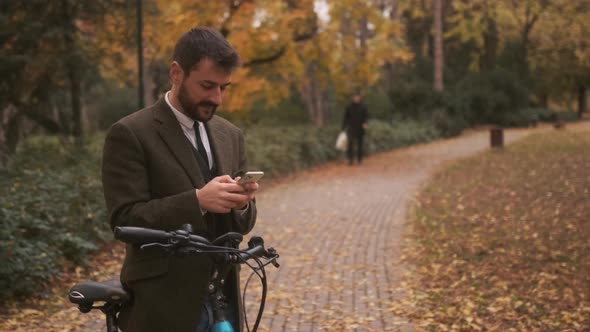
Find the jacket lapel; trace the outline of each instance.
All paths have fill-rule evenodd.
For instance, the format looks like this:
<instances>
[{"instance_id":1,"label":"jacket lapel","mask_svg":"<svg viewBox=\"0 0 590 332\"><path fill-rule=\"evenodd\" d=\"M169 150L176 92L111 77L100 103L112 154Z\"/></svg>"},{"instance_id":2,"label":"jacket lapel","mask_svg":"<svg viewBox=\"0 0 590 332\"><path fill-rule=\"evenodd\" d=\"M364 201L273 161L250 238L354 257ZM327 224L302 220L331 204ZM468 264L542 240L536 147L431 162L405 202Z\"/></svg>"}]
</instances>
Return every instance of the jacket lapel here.
<instances>
[{"instance_id":1,"label":"jacket lapel","mask_svg":"<svg viewBox=\"0 0 590 332\"><path fill-rule=\"evenodd\" d=\"M178 121L169 107L164 98L160 98L155 105L154 112L154 119L159 124L158 129L158 133L171 151L179 163L185 170L195 188L202 188L205 184L204 180L194 155L193 149L183 132Z\"/></svg>"},{"instance_id":2,"label":"jacket lapel","mask_svg":"<svg viewBox=\"0 0 590 332\"><path fill-rule=\"evenodd\" d=\"M230 158L232 154L227 151L223 151L221 154L220 148L225 148L231 146L229 139L227 135L223 129L223 127L218 119L217 120L215 115L209 122L205 123L205 125L209 134L210 142L216 165L217 170L219 175L223 175L227 174L232 176L231 171L231 162Z\"/></svg>"}]
</instances>

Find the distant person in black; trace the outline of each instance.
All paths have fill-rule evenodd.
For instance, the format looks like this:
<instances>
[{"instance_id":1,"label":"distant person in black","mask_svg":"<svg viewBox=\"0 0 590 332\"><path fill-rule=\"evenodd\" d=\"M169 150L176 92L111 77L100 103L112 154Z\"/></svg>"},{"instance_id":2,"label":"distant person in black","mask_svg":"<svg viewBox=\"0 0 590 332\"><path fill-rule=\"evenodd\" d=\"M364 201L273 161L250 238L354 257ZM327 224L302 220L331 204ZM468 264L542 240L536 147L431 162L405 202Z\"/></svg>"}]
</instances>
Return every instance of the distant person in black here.
<instances>
[{"instance_id":1,"label":"distant person in black","mask_svg":"<svg viewBox=\"0 0 590 332\"><path fill-rule=\"evenodd\" d=\"M356 158L359 165L362 161L363 153L363 138L365 130L368 126L367 122L368 120L368 109L361 101L361 97L359 93L356 93L353 97L352 102L347 106L343 121L342 130L346 130L348 138L348 146L347 151L349 163L351 166L354 161L354 149L356 149Z\"/></svg>"}]
</instances>

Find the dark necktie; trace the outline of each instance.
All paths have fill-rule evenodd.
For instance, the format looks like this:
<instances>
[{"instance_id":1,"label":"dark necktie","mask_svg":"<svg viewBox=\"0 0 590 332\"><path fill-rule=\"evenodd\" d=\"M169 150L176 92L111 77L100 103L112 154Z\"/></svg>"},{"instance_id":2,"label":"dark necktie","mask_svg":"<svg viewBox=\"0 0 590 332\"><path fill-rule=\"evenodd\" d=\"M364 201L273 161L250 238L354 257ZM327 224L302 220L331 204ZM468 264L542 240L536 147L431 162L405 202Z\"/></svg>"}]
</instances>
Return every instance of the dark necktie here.
<instances>
[{"instance_id":1,"label":"dark necktie","mask_svg":"<svg viewBox=\"0 0 590 332\"><path fill-rule=\"evenodd\" d=\"M199 123L195 122L193 127L195 132L198 153L199 153L206 165L209 170L211 168L210 167L207 154L201 138L199 127Z\"/></svg>"}]
</instances>

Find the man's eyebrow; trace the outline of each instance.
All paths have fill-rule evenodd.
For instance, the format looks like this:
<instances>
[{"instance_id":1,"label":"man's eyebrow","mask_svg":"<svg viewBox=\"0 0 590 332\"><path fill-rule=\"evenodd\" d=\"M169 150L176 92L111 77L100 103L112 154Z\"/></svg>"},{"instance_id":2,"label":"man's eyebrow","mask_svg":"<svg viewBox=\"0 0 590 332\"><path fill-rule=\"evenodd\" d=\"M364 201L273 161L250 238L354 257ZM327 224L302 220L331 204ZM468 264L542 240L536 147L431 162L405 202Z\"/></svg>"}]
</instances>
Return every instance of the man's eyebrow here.
<instances>
[{"instance_id":1,"label":"man's eyebrow","mask_svg":"<svg viewBox=\"0 0 590 332\"><path fill-rule=\"evenodd\" d=\"M206 83L212 85L216 85L216 86L218 85L224 87L231 85L231 82L223 83L225 84L220 84L216 82L208 80L202 80L201 83Z\"/></svg>"}]
</instances>

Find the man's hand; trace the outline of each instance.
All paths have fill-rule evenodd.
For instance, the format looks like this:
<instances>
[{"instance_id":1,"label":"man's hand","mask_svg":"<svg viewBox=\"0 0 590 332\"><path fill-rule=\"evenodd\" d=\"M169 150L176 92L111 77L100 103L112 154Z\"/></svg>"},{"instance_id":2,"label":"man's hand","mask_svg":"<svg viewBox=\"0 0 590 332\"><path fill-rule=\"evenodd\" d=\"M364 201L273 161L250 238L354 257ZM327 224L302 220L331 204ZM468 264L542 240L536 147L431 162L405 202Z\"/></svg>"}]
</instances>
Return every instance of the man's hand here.
<instances>
[{"instance_id":1,"label":"man's hand","mask_svg":"<svg viewBox=\"0 0 590 332\"><path fill-rule=\"evenodd\" d=\"M244 209L249 201L254 199L256 191L260 188L257 182L249 182L251 183L246 183L242 185L241 185L244 191L244 194L248 196L248 202L242 206L237 208L238 209ZM237 177L235 180L236 182L240 180L241 177Z\"/></svg>"},{"instance_id":2,"label":"man's hand","mask_svg":"<svg viewBox=\"0 0 590 332\"><path fill-rule=\"evenodd\" d=\"M227 175L214 178L203 187L197 191L197 197L200 208L213 213L227 213L231 211L231 209L241 209L245 207L250 200L254 198L254 193L258 188L258 184L256 183L247 184L243 186L237 184L238 177L236 180Z\"/></svg>"}]
</instances>

